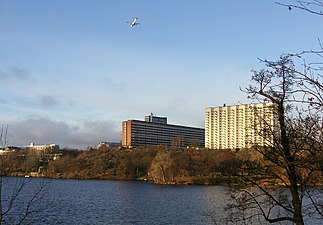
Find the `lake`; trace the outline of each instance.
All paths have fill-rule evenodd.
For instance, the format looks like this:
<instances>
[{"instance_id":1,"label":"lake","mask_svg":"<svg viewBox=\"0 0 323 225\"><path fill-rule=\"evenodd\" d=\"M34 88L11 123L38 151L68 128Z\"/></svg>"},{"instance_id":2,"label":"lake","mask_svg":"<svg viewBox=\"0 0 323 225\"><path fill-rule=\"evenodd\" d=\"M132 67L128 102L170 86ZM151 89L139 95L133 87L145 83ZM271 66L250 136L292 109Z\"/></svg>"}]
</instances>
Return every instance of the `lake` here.
<instances>
[{"instance_id":1,"label":"lake","mask_svg":"<svg viewBox=\"0 0 323 225\"><path fill-rule=\"evenodd\" d=\"M49 188L43 198L33 205L41 206L36 211L46 208L45 210L30 215L32 224L144 224L214 224L209 217L216 211L219 212L223 210L226 200L226 187L218 186L196 186L174 185L155 185L147 182L125 181L93 180L37 179L30 179L31 181L21 193L20 199L16 200L16 207L10 218L5 222L12 223L17 214L22 215L19 211L20 205L25 204L39 187L45 183ZM15 178L7 178L12 187L15 183Z\"/></svg>"},{"instance_id":2,"label":"lake","mask_svg":"<svg viewBox=\"0 0 323 225\"><path fill-rule=\"evenodd\" d=\"M19 181L27 182L17 198L14 202L13 209L5 222L9 224L16 224L18 220L23 214L23 209L35 193L41 187L48 187L48 189L40 199L36 198L32 204L30 210L36 211L28 215L27 224L113 224L117 225L132 224L148 225L161 224L165 225L194 224L198 225L213 224L212 218L215 217L218 222L221 221L220 214L224 219L225 215L224 208L227 202L228 198L227 192L230 188L223 186L196 186L174 185L155 185L147 182L125 181L96 180L50 179L22 179L10 177L5 179L5 191L3 196L9 196L15 188L19 186ZM8 200L3 202L8 205Z\"/></svg>"}]
</instances>

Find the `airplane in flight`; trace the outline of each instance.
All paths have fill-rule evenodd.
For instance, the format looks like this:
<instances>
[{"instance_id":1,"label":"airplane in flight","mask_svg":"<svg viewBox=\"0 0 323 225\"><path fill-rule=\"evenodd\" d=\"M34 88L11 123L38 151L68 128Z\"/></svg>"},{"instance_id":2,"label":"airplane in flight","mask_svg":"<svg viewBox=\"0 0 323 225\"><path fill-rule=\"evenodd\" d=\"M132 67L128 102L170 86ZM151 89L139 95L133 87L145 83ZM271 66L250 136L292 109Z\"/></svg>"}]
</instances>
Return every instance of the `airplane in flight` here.
<instances>
[{"instance_id":1,"label":"airplane in flight","mask_svg":"<svg viewBox=\"0 0 323 225\"><path fill-rule=\"evenodd\" d=\"M135 26L139 25L141 24L137 22L137 18L138 19L140 18L134 17L132 22L127 21L127 22L131 28Z\"/></svg>"}]
</instances>

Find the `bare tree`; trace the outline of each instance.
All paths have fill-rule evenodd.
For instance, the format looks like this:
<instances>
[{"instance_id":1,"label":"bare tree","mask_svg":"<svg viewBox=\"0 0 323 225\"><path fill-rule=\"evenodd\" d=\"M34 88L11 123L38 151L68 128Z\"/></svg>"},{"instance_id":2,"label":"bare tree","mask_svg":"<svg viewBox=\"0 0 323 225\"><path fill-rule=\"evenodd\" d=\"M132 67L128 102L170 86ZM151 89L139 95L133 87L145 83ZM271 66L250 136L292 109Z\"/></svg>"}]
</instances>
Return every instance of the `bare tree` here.
<instances>
[{"instance_id":1,"label":"bare tree","mask_svg":"<svg viewBox=\"0 0 323 225\"><path fill-rule=\"evenodd\" d=\"M255 170L257 176L242 175L241 179L245 184L252 185L252 188L243 188L233 194L233 201L228 206L232 218L253 224L255 219L261 217L267 222L272 223L287 221L300 225L307 219L315 216L319 219L323 219L323 212L322 201L315 197L319 193L313 186L323 183L319 178L323 175L322 165L323 159L323 126L321 98L322 94L321 83L319 78L310 77L296 70L290 55L284 55L277 61L261 61L266 64L267 68L259 71L254 71L252 78L254 84L245 89L251 99L262 102L269 102L273 103L274 123L267 123L266 118L259 114L257 120L261 121L262 127L251 127L257 134L266 140L265 145L258 145L254 143L253 147L263 158L260 164L249 164L248 170ZM278 185L284 185L285 189L268 189L268 185Z\"/></svg>"},{"instance_id":2,"label":"bare tree","mask_svg":"<svg viewBox=\"0 0 323 225\"><path fill-rule=\"evenodd\" d=\"M171 146L176 148L183 147L184 145L184 140L185 142L184 137L183 135L179 135L175 137L171 140Z\"/></svg>"},{"instance_id":3,"label":"bare tree","mask_svg":"<svg viewBox=\"0 0 323 225\"><path fill-rule=\"evenodd\" d=\"M316 107L316 110L322 111L323 101L323 77L322 73L323 69L323 46L319 37L318 40L318 48L314 50L306 50L296 53L286 54L295 61L296 59L301 61L299 64L303 67L302 70L296 70L293 68L285 67L284 69L296 74L297 84L299 91L303 94L303 98L299 101L302 103L309 103L311 107ZM290 3L276 2L276 4L286 7L290 10L296 9L297 10L301 10L314 15L323 16L323 1L316 0L308 1L295 0ZM309 57L311 59L309 62Z\"/></svg>"},{"instance_id":4,"label":"bare tree","mask_svg":"<svg viewBox=\"0 0 323 225\"><path fill-rule=\"evenodd\" d=\"M253 146L263 157L261 167L248 169L255 169L257 173L266 179L244 176L241 179L246 183L253 184L252 188L245 188L233 193L233 201L227 206L230 210L232 222L236 222L238 217L244 224L253 223L255 218L263 217L269 223L288 221L297 224L304 224L308 218L323 220L323 196L322 189L312 187L318 185L322 185L323 143L323 61L323 47L320 39L318 39L318 50L307 50L297 53L283 55L278 61L261 60L266 64L268 69L254 72L252 81L256 84L245 89L250 98L260 101L269 101L274 104L277 121L276 125L271 127L267 125L262 131L257 131L263 138L274 137L268 146ZM308 1L295 0L290 3L276 2L276 4L286 7L290 10L301 10L314 15L323 16L323 2L318 0ZM269 184L283 184L288 189L270 189L263 187ZM294 61L299 67L295 68Z\"/></svg>"},{"instance_id":5,"label":"bare tree","mask_svg":"<svg viewBox=\"0 0 323 225\"><path fill-rule=\"evenodd\" d=\"M30 218L32 215L40 213L47 208L50 204L50 202L45 202L43 201L49 187L49 182L41 180L38 187L30 187L34 185L32 178L17 177L15 178L8 177L10 174L11 168L10 153L5 152L1 152L0 157L0 224L23 224L32 222L34 220ZM6 150L8 146L8 125L2 125L0 133L0 149Z\"/></svg>"}]
</instances>

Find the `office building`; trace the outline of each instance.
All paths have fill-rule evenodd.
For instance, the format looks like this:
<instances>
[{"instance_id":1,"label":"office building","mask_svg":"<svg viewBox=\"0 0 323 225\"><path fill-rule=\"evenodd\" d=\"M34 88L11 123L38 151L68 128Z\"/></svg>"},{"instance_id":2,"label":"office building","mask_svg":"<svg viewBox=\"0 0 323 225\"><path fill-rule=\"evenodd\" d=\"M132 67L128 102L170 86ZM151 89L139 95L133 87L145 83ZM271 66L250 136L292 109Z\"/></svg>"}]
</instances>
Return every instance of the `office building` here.
<instances>
[{"instance_id":1,"label":"office building","mask_svg":"<svg viewBox=\"0 0 323 225\"><path fill-rule=\"evenodd\" d=\"M261 103L257 104L249 104L232 106L214 107L205 108L205 147L212 149L230 149L249 148L254 145L261 145L259 146L270 145L272 142L272 134L270 131L273 127L275 119L273 104L271 103ZM263 133L267 130L267 134Z\"/></svg>"},{"instance_id":2,"label":"office building","mask_svg":"<svg viewBox=\"0 0 323 225\"><path fill-rule=\"evenodd\" d=\"M204 147L204 140L205 134L203 128L199 128L183 126L177 125L167 124L167 117L157 117L152 114L145 117L145 121L137 120L128 120L122 122L122 145L127 147L148 146L152 146L163 145L167 146L188 147L186 146L195 147Z\"/></svg>"}]
</instances>

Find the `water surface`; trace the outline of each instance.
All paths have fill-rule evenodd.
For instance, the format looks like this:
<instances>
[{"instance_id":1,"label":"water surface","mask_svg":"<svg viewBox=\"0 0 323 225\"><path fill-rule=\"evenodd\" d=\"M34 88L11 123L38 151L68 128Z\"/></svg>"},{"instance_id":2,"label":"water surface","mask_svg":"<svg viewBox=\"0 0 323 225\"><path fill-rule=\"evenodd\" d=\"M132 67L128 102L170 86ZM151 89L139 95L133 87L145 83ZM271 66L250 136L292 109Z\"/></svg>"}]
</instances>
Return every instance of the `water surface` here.
<instances>
[{"instance_id":1,"label":"water surface","mask_svg":"<svg viewBox=\"0 0 323 225\"><path fill-rule=\"evenodd\" d=\"M30 190L39 188L40 182L49 182L49 188L43 199L36 204L45 206L50 203L48 208L42 212L28 216L36 220L32 224L139 224L143 225L164 224L214 224L210 218L213 213L222 211L225 205L226 199L226 187L218 186L196 186L174 185L156 185L146 182L95 180L33 179L27 192L32 196L33 192ZM29 195L24 197L28 199ZM28 195L25 191L23 194Z\"/></svg>"},{"instance_id":2,"label":"water surface","mask_svg":"<svg viewBox=\"0 0 323 225\"><path fill-rule=\"evenodd\" d=\"M3 194L4 198L3 205L9 205L11 193L17 188L20 181L26 182L15 201L10 214L6 218L5 223L12 224L17 224L24 213L28 202L33 201L25 224L105 224L122 225L126 224L151 225L188 225L186 224L202 225L215 224L213 220L220 224L225 224L224 219L226 216L224 209L229 199L228 192L230 188L223 186L198 186L176 185L156 185L146 182L124 181L96 180L50 179L23 179L10 177L5 179L4 190ZM34 199L35 193L42 187L48 187L47 191L43 192ZM309 219L305 224L320 224ZM254 224L259 224L259 220ZM260 224L266 224L262 221Z\"/></svg>"}]
</instances>

